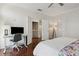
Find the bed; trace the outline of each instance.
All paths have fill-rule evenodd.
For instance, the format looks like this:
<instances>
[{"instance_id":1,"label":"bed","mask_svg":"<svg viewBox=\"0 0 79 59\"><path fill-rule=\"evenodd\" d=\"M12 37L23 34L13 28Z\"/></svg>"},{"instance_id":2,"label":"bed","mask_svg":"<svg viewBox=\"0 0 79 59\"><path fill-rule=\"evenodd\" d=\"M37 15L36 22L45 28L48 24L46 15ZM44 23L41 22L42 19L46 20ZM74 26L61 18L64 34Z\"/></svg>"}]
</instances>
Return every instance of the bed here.
<instances>
[{"instance_id":1,"label":"bed","mask_svg":"<svg viewBox=\"0 0 79 59\"><path fill-rule=\"evenodd\" d=\"M33 54L34 56L64 56L65 55L65 56L70 56L72 53L74 53L74 52L71 52L71 54L69 55L67 54L69 51L67 51L69 48L71 48L71 46L75 47L75 45L73 45L73 42L74 44L79 43L79 42L78 42L79 40L74 38L69 38L69 37L60 37L60 38L55 38L50 40L42 41L35 47L35 49L34 49ZM78 49L78 45L77 45L77 49ZM79 54L77 53L77 55ZM75 43L75 42L77 42ZM79 50L77 52L79 51ZM78 41L77 40L78 40ZM76 52L76 51L75 51ZM74 54L73 55L74 55Z\"/></svg>"}]
</instances>

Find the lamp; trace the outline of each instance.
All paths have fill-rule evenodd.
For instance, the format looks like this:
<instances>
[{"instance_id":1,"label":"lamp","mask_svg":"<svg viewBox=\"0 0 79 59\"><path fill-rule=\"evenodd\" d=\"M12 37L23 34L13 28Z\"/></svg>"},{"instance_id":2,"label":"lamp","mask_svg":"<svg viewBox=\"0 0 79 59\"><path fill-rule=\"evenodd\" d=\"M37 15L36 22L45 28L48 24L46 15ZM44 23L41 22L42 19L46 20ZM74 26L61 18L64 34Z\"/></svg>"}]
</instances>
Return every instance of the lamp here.
<instances>
[{"instance_id":1,"label":"lamp","mask_svg":"<svg viewBox=\"0 0 79 59\"><path fill-rule=\"evenodd\" d=\"M57 22L53 22L55 23L51 23L50 29L52 32L52 38L56 38L57 26Z\"/></svg>"},{"instance_id":2,"label":"lamp","mask_svg":"<svg viewBox=\"0 0 79 59\"><path fill-rule=\"evenodd\" d=\"M56 38L56 31L54 27L53 30L53 38Z\"/></svg>"}]
</instances>

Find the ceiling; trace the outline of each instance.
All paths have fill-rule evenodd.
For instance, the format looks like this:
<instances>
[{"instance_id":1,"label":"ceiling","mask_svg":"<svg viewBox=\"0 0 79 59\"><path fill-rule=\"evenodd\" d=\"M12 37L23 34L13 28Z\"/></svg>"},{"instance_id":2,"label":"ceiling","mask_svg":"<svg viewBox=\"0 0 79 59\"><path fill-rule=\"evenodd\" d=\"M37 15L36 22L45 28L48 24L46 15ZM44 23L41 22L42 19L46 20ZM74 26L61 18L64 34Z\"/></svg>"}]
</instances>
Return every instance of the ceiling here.
<instances>
[{"instance_id":1,"label":"ceiling","mask_svg":"<svg viewBox=\"0 0 79 59\"><path fill-rule=\"evenodd\" d=\"M41 13L49 16L53 16L58 15L65 12L72 10L74 10L74 9L79 7L79 3L64 3L64 6L60 6L59 4L55 3L49 8L47 7L51 4L49 3L11 3L7 4L9 3L3 4L0 3L0 8L3 6L7 5L16 6L27 11L24 12L28 12ZM42 9L42 11L40 12L36 10L38 9Z\"/></svg>"}]
</instances>

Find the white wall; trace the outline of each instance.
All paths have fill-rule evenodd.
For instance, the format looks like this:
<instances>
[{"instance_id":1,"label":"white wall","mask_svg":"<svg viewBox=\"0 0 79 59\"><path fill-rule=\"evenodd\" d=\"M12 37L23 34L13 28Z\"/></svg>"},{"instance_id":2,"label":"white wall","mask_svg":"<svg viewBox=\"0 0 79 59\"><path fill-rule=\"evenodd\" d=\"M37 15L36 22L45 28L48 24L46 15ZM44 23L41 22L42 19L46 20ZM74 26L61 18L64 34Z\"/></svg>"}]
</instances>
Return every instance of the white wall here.
<instances>
[{"instance_id":1,"label":"white wall","mask_svg":"<svg viewBox=\"0 0 79 59\"><path fill-rule=\"evenodd\" d=\"M4 48L4 41L3 36L4 32L3 28L4 30L4 21L1 16L0 14L0 48Z\"/></svg>"},{"instance_id":2,"label":"white wall","mask_svg":"<svg viewBox=\"0 0 79 59\"><path fill-rule=\"evenodd\" d=\"M49 34L48 29L48 20L42 20L42 40L48 40L49 39L49 35L47 34Z\"/></svg>"},{"instance_id":3,"label":"white wall","mask_svg":"<svg viewBox=\"0 0 79 59\"><path fill-rule=\"evenodd\" d=\"M53 18L59 21L58 26L58 31L57 35L60 36L65 36L70 37L79 38L79 9L73 11L66 13L65 13L61 15L59 15Z\"/></svg>"},{"instance_id":4,"label":"white wall","mask_svg":"<svg viewBox=\"0 0 79 59\"><path fill-rule=\"evenodd\" d=\"M1 23L0 26L0 48L4 48L4 37L3 39L4 30L3 29L4 27Z\"/></svg>"},{"instance_id":5,"label":"white wall","mask_svg":"<svg viewBox=\"0 0 79 59\"><path fill-rule=\"evenodd\" d=\"M27 44L30 44L32 41L32 21L31 17L28 17L28 34L27 39L28 37Z\"/></svg>"}]
</instances>

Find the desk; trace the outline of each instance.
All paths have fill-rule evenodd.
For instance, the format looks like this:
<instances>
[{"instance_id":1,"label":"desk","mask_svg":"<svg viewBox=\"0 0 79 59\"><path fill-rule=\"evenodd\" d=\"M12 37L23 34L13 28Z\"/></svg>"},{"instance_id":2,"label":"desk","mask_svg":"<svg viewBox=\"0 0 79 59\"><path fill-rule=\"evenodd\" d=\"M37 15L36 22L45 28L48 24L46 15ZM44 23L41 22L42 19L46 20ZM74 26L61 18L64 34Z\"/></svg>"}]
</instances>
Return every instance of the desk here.
<instances>
[{"instance_id":1,"label":"desk","mask_svg":"<svg viewBox=\"0 0 79 59\"><path fill-rule=\"evenodd\" d=\"M9 47L13 45L14 43L13 44L10 40L14 39L14 35L7 35L9 36L4 36L4 40L5 38L4 42L5 46L3 47L5 47L3 53L5 53L7 49L7 47ZM26 45L26 36L24 35L22 35L22 42L20 43L24 43L25 47Z\"/></svg>"}]
</instances>

